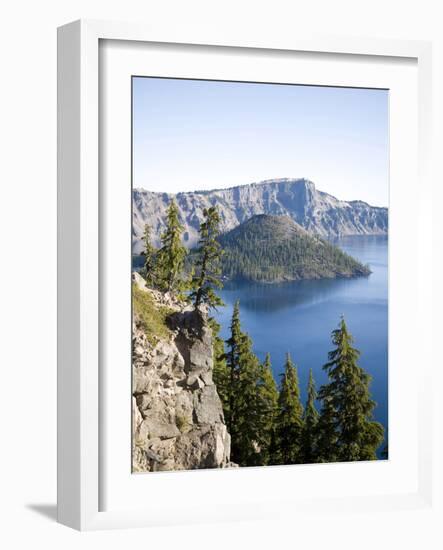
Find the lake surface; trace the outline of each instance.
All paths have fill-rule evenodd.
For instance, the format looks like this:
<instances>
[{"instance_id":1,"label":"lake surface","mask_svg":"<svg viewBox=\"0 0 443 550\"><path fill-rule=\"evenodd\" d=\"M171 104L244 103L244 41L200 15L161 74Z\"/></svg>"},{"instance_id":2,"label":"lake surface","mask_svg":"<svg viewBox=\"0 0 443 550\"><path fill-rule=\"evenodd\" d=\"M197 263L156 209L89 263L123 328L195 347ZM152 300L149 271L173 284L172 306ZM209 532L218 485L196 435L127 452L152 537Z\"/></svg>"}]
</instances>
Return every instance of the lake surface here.
<instances>
[{"instance_id":1,"label":"lake surface","mask_svg":"<svg viewBox=\"0 0 443 550\"><path fill-rule=\"evenodd\" d=\"M309 370L312 367L317 388L328 380L321 367L327 362L327 354L333 347L330 334L338 325L340 316L344 315L348 328L354 337L354 346L361 351L360 364L372 376L371 393L377 404L374 417L384 425L387 443L388 411L388 238L384 236L353 236L334 240L339 247L371 268L372 274L366 278L303 281L270 285L264 284L229 282L220 293L225 305L215 316L222 326L221 336L226 339L229 335L229 325L235 300L240 300L240 312L242 327L252 338L255 352L261 361L270 352L275 378L279 380L284 367L285 354L290 351L293 361L297 364L303 401L305 401Z\"/></svg>"}]
</instances>

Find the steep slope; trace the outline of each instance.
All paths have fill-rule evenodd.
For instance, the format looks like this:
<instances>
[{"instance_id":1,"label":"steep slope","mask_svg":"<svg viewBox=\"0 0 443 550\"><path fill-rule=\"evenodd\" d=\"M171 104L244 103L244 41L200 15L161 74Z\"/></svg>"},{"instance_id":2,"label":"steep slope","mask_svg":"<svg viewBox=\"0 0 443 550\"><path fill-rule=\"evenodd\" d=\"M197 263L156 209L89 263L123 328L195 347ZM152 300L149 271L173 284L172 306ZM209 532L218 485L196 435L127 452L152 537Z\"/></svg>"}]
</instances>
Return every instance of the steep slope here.
<instances>
[{"instance_id":1,"label":"steep slope","mask_svg":"<svg viewBox=\"0 0 443 550\"><path fill-rule=\"evenodd\" d=\"M318 237L310 235L307 231L287 216L257 215L220 237L220 242L224 251L222 266L224 276L230 279L239 279L266 282L277 282L294 280L362 276L370 274L370 270L335 246Z\"/></svg>"},{"instance_id":2,"label":"steep slope","mask_svg":"<svg viewBox=\"0 0 443 550\"><path fill-rule=\"evenodd\" d=\"M211 330L208 326L205 311L193 311L168 295L146 288L144 280L137 274L133 273L133 304L134 308L133 331L133 470L137 472L231 467L230 461L230 439L224 420L222 405L212 378L213 355Z\"/></svg>"},{"instance_id":3,"label":"steep slope","mask_svg":"<svg viewBox=\"0 0 443 550\"><path fill-rule=\"evenodd\" d=\"M203 216L203 210L212 205L217 205L221 218L221 230L227 232L256 214L287 215L310 232L326 237L335 237L345 235L374 234L386 234L388 229L388 208L374 207L362 201L342 201L326 193L317 190L311 181L304 179L277 179L219 190L189 192L176 194L156 193L140 189L133 189L133 234L134 252L139 253L142 248L140 239L143 233L144 223L150 223L157 245L164 226L165 214L167 206L172 198L176 200L179 208L182 222L185 228L184 241L190 248L198 241L198 229Z\"/></svg>"}]
</instances>

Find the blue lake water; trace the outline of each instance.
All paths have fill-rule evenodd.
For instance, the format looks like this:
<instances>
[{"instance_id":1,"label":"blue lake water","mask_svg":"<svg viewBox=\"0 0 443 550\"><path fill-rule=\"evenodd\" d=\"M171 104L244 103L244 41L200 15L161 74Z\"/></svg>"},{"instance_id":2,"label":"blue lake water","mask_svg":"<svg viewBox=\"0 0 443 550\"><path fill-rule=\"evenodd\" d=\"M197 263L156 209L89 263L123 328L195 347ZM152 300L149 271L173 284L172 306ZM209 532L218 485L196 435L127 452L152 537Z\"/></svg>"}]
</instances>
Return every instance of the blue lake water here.
<instances>
[{"instance_id":1,"label":"blue lake water","mask_svg":"<svg viewBox=\"0 0 443 550\"><path fill-rule=\"evenodd\" d=\"M220 293L225 305L214 316L222 324L221 336L227 339L234 302L239 299L242 328L252 338L255 352L262 361L268 351L271 355L274 374L278 381L283 370L286 352L290 352L298 368L303 401L305 401L309 370L313 369L317 388L328 380L322 368L327 359L327 353L333 348L330 333L337 325L342 313L354 338L354 345L361 351L360 364L372 376L371 391L376 403L375 418L384 425L387 442L388 412L388 239L384 236L355 236L338 239L334 242L346 252L371 267L372 273L369 277L350 279L328 279L277 284L273 285L229 282Z\"/></svg>"}]
</instances>

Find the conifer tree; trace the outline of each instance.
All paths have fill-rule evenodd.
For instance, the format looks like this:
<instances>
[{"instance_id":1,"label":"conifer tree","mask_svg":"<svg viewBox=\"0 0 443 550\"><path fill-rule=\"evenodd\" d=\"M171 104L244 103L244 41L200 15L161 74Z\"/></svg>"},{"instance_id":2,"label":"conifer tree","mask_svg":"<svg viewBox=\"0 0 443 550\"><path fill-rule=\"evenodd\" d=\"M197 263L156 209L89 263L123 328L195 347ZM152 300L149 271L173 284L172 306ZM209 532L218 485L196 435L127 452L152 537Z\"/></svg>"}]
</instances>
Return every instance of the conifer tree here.
<instances>
[{"instance_id":1,"label":"conifer tree","mask_svg":"<svg viewBox=\"0 0 443 550\"><path fill-rule=\"evenodd\" d=\"M158 253L158 284L164 290L169 292L174 291L180 291L184 289L184 282L182 278L182 273L187 252L181 241L181 236L183 231L183 227L180 223L179 218L179 212L176 203L172 199L167 211L167 226L165 232L161 235L162 246Z\"/></svg>"},{"instance_id":2,"label":"conifer tree","mask_svg":"<svg viewBox=\"0 0 443 550\"><path fill-rule=\"evenodd\" d=\"M318 396L322 403L319 420L317 426L317 462L335 462L339 460L338 455L338 440L337 417L333 399L331 393L326 390L327 386L322 386L319 391Z\"/></svg>"},{"instance_id":3,"label":"conifer tree","mask_svg":"<svg viewBox=\"0 0 443 550\"><path fill-rule=\"evenodd\" d=\"M213 353L213 377L217 390L219 396L222 403L225 418L225 422L229 415L230 376L226 358L224 342L219 333L220 331L220 325L212 316L209 320L209 325L212 331Z\"/></svg>"},{"instance_id":4,"label":"conifer tree","mask_svg":"<svg viewBox=\"0 0 443 550\"><path fill-rule=\"evenodd\" d=\"M149 224L145 224L144 231L143 239L144 245L144 260L143 273L148 286L153 287L155 283L155 258L156 250L152 243L151 238L151 228Z\"/></svg>"},{"instance_id":5,"label":"conifer tree","mask_svg":"<svg viewBox=\"0 0 443 550\"><path fill-rule=\"evenodd\" d=\"M239 357L239 381L236 399L236 439L234 447L235 457L240 465L253 466L264 465L266 457L266 440L263 442L264 414L262 397L259 386L261 367L259 360L252 351L252 342L248 335L244 334L244 338Z\"/></svg>"},{"instance_id":6,"label":"conifer tree","mask_svg":"<svg viewBox=\"0 0 443 550\"><path fill-rule=\"evenodd\" d=\"M200 234L199 247L197 251L197 259L195 265L195 272L192 277L191 285L193 290L190 297L194 302L195 308L198 308L203 302L212 308L223 305L221 298L215 293L214 288L222 288L220 260L222 255L221 247L217 239L219 232L220 217L215 206L204 210L205 219L200 225Z\"/></svg>"},{"instance_id":7,"label":"conifer tree","mask_svg":"<svg viewBox=\"0 0 443 550\"><path fill-rule=\"evenodd\" d=\"M289 352L286 357L285 370L282 375L280 392L279 397L279 410L276 421L276 435L278 451L278 455L276 458L276 463L283 464L289 464L300 463L301 457L300 450L303 425L303 407L300 401L300 393L298 377L296 366L293 363Z\"/></svg>"},{"instance_id":8,"label":"conifer tree","mask_svg":"<svg viewBox=\"0 0 443 550\"><path fill-rule=\"evenodd\" d=\"M345 461L372 460L376 459L376 451L383 441L384 430L381 424L373 420L373 411L376 404L371 398L369 388L371 378L357 363L360 353L353 345L353 339L347 328L343 316L338 328L332 332L332 341L335 347L328 355L329 360L322 368L327 372L330 382L320 388L319 397L323 403L319 424L319 460L324 462L335 461Z\"/></svg>"},{"instance_id":9,"label":"conifer tree","mask_svg":"<svg viewBox=\"0 0 443 550\"><path fill-rule=\"evenodd\" d=\"M240 318L239 301L235 302L230 327L230 338L226 340L227 351L226 354L226 362L229 375L229 387L227 397L227 405L225 418L228 431L231 435L231 442L233 437L235 417L235 406L236 390L238 386L239 370L239 361L240 349L244 336L241 331Z\"/></svg>"},{"instance_id":10,"label":"conifer tree","mask_svg":"<svg viewBox=\"0 0 443 550\"><path fill-rule=\"evenodd\" d=\"M263 416L261 394L259 383L261 371L260 363L252 350L252 343L248 335L241 331L239 302L235 303L230 327L231 335L227 342L226 362L229 375L229 386L227 394L226 422L228 431L231 436L231 459L241 466L262 465L265 459L262 455L261 441Z\"/></svg>"},{"instance_id":11,"label":"conifer tree","mask_svg":"<svg viewBox=\"0 0 443 550\"><path fill-rule=\"evenodd\" d=\"M261 366L259 385L261 405L262 420L260 434L260 445L263 464L268 464L273 463L274 459L273 455L275 452L275 423L278 410L278 398L279 394L272 370L270 355L268 352L264 362Z\"/></svg>"},{"instance_id":12,"label":"conifer tree","mask_svg":"<svg viewBox=\"0 0 443 550\"><path fill-rule=\"evenodd\" d=\"M312 369L310 368L307 395L307 401L304 411L303 422L304 420L301 442L301 458L303 463L313 463L317 461L317 428L319 416L315 403L317 396Z\"/></svg>"}]
</instances>

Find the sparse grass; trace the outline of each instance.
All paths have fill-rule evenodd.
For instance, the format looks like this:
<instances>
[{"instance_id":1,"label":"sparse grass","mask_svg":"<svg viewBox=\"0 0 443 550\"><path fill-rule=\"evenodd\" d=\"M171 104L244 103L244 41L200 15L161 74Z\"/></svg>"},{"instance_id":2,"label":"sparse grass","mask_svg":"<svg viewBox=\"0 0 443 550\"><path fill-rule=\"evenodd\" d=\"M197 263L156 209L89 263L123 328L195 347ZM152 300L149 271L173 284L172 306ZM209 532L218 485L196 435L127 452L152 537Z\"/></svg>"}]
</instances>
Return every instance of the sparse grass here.
<instances>
[{"instance_id":1,"label":"sparse grass","mask_svg":"<svg viewBox=\"0 0 443 550\"><path fill-rule=\"evenodd\" d=\"M138 318L149 342L154 346L159 339L168 339L171 334L171 332L167 325L166 320L172 311L168 308L163 306L157 306L150 294L140 289L135 285L132 286L133 306L133 312Z\"/></svg>"},{"instance_id":2,"label":"sparse grass","mask_svg":"<svg viewBox=\"0 0 443 550\"><path fill-rule=\"evenodd\" d=\"M176 425L180 432L183 433L187 432L190 426L188 418L186 416L176 415Z\"/></svg>"}]
</instances>

